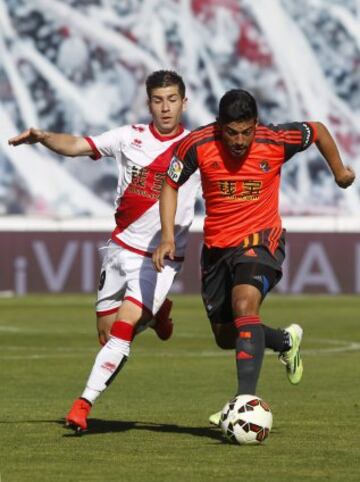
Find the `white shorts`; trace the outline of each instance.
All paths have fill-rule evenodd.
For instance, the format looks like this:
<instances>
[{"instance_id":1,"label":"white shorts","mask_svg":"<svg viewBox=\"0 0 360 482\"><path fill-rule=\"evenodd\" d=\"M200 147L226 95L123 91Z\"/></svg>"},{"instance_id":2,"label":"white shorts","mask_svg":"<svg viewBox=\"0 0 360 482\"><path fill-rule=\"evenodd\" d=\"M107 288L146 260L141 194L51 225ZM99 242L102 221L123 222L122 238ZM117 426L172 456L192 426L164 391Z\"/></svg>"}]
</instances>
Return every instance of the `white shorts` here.
<instances>
[{"instance_id":1,"label":"white shorts","mask_svg":"<svg viewBox=\"0 0 360 482\"><path fill-rule=\"evenodd\" d=\"M167 261L161 273L158 273L153 266L151 258L135 253L124 248L112 241L110 241L106 249L106 253L104 257L101 269L99 288L97 293L96 310L97 314L104 315L116 312L119 307L124 300L128 299L152 314L156 314L166 298L173 282L175 275L181 270L182 262L176 261Z\"/></svg>"}]
</instances>

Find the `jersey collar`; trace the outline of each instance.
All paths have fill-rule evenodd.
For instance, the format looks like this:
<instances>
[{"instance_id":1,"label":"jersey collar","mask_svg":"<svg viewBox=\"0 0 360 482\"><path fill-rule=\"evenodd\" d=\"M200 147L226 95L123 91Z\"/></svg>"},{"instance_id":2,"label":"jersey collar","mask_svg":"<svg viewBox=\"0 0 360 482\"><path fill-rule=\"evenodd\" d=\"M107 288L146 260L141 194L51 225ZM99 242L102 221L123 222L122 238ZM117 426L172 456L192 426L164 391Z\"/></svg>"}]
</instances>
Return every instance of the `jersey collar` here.
<instances>
[{"instance_id":1,"label":"jersey collar","mask_svg":"<svg viewBox=\"0 0 360 482\"><path fill-rule=\"evenodd\" d=\"M183 133L184 132L184 128L182 124L179 124L178 129L176 133L168 136L164 135L162 135L158 132L156 130L152 121L149 125L149 128L154 137L162 142L165 142L173 139L177 137Z\"/></svg>"}]
</instances>

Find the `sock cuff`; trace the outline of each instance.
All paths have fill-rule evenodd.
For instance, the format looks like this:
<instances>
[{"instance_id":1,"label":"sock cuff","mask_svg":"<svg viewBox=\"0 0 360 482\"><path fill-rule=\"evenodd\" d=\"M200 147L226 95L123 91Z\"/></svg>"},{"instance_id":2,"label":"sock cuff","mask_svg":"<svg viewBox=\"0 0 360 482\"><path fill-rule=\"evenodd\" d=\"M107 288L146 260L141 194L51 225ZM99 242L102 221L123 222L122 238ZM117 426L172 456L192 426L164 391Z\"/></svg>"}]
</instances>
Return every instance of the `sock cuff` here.
<instances>
[{"instance_id":1,"label":"sock cuff","mask_svg":"<svg viewBox=\"0 0 360 482\"><path fill-rule=\"evenodd\" d=\"M84 400L83 401L90 405L90 407L92 407L92 403L86 398L82 396L78 399L80 400Z\"/></svg>"},{"instance_id":2,"label":"sock cuff","mask_svg":"<svg viewBox=\"0 0 360 482\"><path fill-rule=\"evenodd\" d=\"M134 326L126 322L120 320L116 320L113 324L111 328L110 334L115 337L126 341L131 342L134 336Z\"/></svg>"},{"instance_id":3,"label":"sock cuff","mask_svg":"<svg viewBox=\"0 0 360 482\"><path fill-rule=\"evenodd\" d=\"M261 323L260 317L257 315L246 315L235 318L234 322L236 327L236 328L240 329L244 326L246 325L259 324Z\"/></svg>"}]
</instances>

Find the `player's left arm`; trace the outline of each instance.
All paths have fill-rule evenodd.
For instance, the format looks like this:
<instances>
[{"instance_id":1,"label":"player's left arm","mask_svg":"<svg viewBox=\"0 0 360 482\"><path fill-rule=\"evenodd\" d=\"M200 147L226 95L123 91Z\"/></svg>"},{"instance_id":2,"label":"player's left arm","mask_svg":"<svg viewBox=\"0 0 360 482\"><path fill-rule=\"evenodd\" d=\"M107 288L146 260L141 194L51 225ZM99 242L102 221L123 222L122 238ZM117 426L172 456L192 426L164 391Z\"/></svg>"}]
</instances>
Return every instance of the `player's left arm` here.
<instances>
[{"instance_id":1,"label":"player's left arm","mask_svg":"<svg viewBox=\"0 0 360 482\"><path fill-rule=\"evenodd\" d=\"M334 176L336 184L342 188L347 188L355 181L355 173L351 167L343 164L340 154L334 139L324 124L320 122L314 122L317 132L317 137L315 142L317 147L327 163Z\"/></svg>"},{"instance_id":2,"label":"player's left arm","mask_svg":"<svg viewBox=\"0 0 360 482\"><path fill-rule=\"evenodd\" d=\"M173 261L175 254L175 217L177 208L178 190L166 182L164 182L161 192L159 202L161 226L161 240L159 245L154 252L152 258L155 269L159 272L161 272L165 265L164 261L166 256Z\"/></svg>"},{"instance_id":3,"label":"player's left arm","mask_svg":"<svg viewBox=\"0 0 360 482\"><path fill-rule=\"evenodd\" d=\"M190 176L195 172L198 167L196 151L195 146L187 146L185 153L181 151L182 147L182 142L177 147L169 166L166 178L161 191L159 200L161 228L161 240L160 244L154 252L152 257L154 266L157 271L161 272L164 267L164 260L166 256L172 260L174 259L176 246L175 233L175 218L177 209L178 193L178 188L187 181ZM184 155L180 158L178 157L181 152ZM187 141L186 137L183 142Z\"/></svg>"}]
</instances>

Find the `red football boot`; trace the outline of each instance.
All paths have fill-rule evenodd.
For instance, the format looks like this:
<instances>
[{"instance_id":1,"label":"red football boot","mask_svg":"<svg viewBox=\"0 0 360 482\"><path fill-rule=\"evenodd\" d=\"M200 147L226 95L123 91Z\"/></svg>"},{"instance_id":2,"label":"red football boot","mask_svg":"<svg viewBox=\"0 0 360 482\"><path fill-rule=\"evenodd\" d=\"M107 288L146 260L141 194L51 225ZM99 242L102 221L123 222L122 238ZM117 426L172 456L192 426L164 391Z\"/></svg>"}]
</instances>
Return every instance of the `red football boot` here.
<instances>
[{"instance_id":1,"label":"red football boot","mask_svg":"<svg viewBox=\"0 0 360 482\"><path fill-rule=\"evenodd\" d=\"M66 418L66 426L73 428L77 432L85 431L87 428L87 418L92 406L86 399L78 398L73 404Z\"/></svg>"},{"instance_id":2,"label":"red football boot","mask_svg":"<svg viewBox=\"0 0 360 482\"><path fill-rule=\"evenodd\" d=\"M169 316L172 308L173 302L167 298L166 298L156 315L154 317L156 321L153 327L158 337L162 340L167 340L171 337L173 330L173 324L172 320Z\"/></svg>"}]
</instances>

